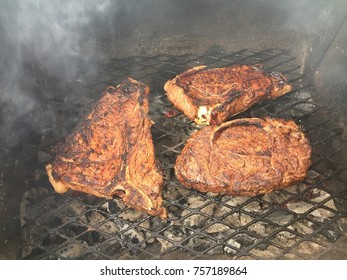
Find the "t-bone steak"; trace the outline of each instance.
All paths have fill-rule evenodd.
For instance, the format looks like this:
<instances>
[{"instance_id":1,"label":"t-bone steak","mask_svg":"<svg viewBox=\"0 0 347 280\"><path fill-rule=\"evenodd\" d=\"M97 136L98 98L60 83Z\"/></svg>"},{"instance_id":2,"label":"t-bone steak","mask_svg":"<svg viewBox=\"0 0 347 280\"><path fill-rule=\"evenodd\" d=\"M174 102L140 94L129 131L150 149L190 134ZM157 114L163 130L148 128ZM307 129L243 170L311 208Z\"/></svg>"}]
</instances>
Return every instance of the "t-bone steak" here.
<instances>
[{"instance_id":1,"label":"t-bone steak","mask_svg":"<svg viewBox=\"0 0 347 280\"><path fill-rule=\"evenodd\" d=\"M115 196L121 197L125 204L132 208L147 212L151 215L159 216L163 218L167 216L166 209L162 205L162 196L163 176L156 163L150 128L153 122L148 116L148 101L149 87L144 84L129 78L116 87L110 86L105 90L100 100L86 118L82 121L56 150L56 156L52 163L48 164L46 168L50 181L56 192L63 193L71 189L101 197L111 198Z\"/></svg>"}]
</instances>

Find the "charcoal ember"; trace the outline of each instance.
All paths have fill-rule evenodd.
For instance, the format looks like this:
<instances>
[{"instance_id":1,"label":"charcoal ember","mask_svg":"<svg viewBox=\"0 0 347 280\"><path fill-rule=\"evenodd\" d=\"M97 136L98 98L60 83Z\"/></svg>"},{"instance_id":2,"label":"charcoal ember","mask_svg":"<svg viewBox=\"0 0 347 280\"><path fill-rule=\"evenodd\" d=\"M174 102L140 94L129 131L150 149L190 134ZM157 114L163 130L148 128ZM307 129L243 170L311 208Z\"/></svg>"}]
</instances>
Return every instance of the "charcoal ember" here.
<instances>
[{"instance_id":1,"label":"charcoal ember","mask_svg":"<svg viewBox=\"0 0 347 280\"><path fill-rule=\"evenodd\" d=\"M259 236L264 236L269 235L267 234L273 231L269 229L271 228L268 223L261 221L259 221L255 223L249 226L248 225L248 230L251 232L255 233Z\"/></svg>"},{"instance_id":2,"label":"charcoal ember","mask_svg":"<svg viewBox=\"0 0 347 280\"><path fill-rule=\"evenodd\" d=\"M122 233L121 232L121 236L122 240L126 241L130 246L137 244L141 244L140 247L142 249L146 248L146 242L142 242L145 240L145 233L137 228L133 227L129 229Z\"/></svg>"},{"instance_id":3,"label":"charcoal ember","mask_svg":"<svg viewBox=\"0 0 347 280\"><path fill-rule=\"evenodd\" d=\"M297 238L297 235L294 234L288 231L281 231L281 232L277 234L277 238L282 241L279 243L284 244L289 240Z\"/></svg>"},{"instance_id":4,"label":"charcoal ember","mask_svg":"<svg viewBox=\"0 0 347 280\"><path fill-rule=\"evenodd\" d=\"M336 216L336 214L335 213L324 208L317 208L308 215L313 218L315 220L319 222L326 222L330 219ZM333 209L331 206L330 209ZM333 201L332 202L333 204Z\"/></svg>"},{"instance_id":5,"label":"charcoal ember","mask_svg":"<svg viewBox=\"0 0 347 280\"><path fill-rule=\"evenodd\" d=\"M125 250L122 246L120 241L116 239L112 239L107 241L106 241L104 245L100 246L98 249L98 251L102 252L102 253L112 257L117 256L123 252L121 251L125 251Z\"/></svg>"},{"instance_id":6,"label":"charcoal ember","mask_svg":"<svg viewBox=\"0 0 347 280\"><path fill-rule=\"evenodd\" d=\"M201 196L196 194L193 194L187 197L187 201L189 208L193 208L193 209L202 207L204 205L207 203L206 198L205 198Z\"/></svg>"},{"instance_id":7,"label":"charcoal ember","mask_svg":"<svg viewBox=\"0 0 347 280\"><path fill-rule=\"evenodd\" d=\"M233 255L235 255L239 249L240 249L242 245L238 242L232 238L228 240L227 239L226 244L228 246L224 246L223 250L228 254Z\"/></svg>"},{"instance_id":8,"label":"charcoal ember","mask_svg":"<svg viewBox=\"0 0 347 280\"><path fill-rule=\"evenodd\" d=\"M51 194L41 200L40 203L41 207L47 211L49 211L52 207L57 208L61 206L61 205L65 203L65 198L62 196L58 194L54 193Z\"/></svg>"},{"instance_id":9,"label":"charcoal ember","mask_svg":"<svg viewBox=\"0 0 347 280\"><path fill-rule=\"evenodd\" d=\"M316 188L315 188L313 189L312 189L307 193L305 195L306 198L313 202L318 203L319 203L327 199L332 196L330 194L320 189ZM332 200L331 208L336 210L334 202Z\"/></svg>"},{"instance_id":10,"label":"charcoal ember","mask_svg":"<svg viewBox=\"0 0 347 280\"><path fill-rule=\"evenodd\" d=\"M208 220L209 219L205 216L200 214L193 214L184 219L183 224L185 226L191 227L195 227L200 226ZM182 211L185 212L185 211L188 212L183 214L187 214L190 212L187 210Z\"/></svg>"},{"instance_id":11,"label":"charcoal ember","mask_svg":"<svg viewBox=\"0 0 347 280\"><path fill-rule=\"evenodd\" d=\"M287 209L293 212L298 214L302 214L307 212L314 207L313 205L304 201L300 200L291 200L293 201L289 201L286 205Z\"/></svg>"},{"instance_id":12,"label":"charcoal ember","mask_svg":"<svg viewBox=\"0 0 347 280\"><path fill-rule=\"evenodd\" d=\"M260 205L259 201L254 201L252 202L247 204L242 208L246 211L250 213L259 213L263 212L264 208Z\"/></svg>"},{"instance_id":13,"label":"charcoal ember","mask_svg":"<svg viewBox=\"0 0 347 280\"><path fill-rule=\"evenodd\" d=\"M193 194L187 197L187 204L190 209L198 209L203 207L200 211L198 211L200 212L195 214L189 215L191 211L186 209L182 211L182 216L190 215L185 219L184 218L183 225L193 227L197 226L202 223L206 221L207 221L208 217L206 216L212 216L214 211L214 205L210 204L205 207L204 207L203 206L207 204L209 202L205 198L201 196L196 194Z\"/></svg>"},{"instance_id":14,"label":"charcoal ember","mask_svg":"<svg viewBox=\"0 0 347 280\"><path fill-rule=\"evenodd\" d=\"M150 219L147 219L147 222L149 222L149 226L148 229L153 232L158 232L160 231L169 224L169 222L158 217L150 217ZM146 224L146 221L145 222Z\"/></svg>"},{"instance_id":15,"label":"charcoal ember","mask_svg":"<svg viewBox=\"0 0 347 280\"><path fill-rule=\"evenodd\" d=\"M178 205L170 205L167 207L168 213L168 218L172 221L176 221L182 219L182 217L185 217L182 214L184 210L183 208Z\"/></svg>"},{"instance_id":16,"label":"charcoal ember","mask_svg":"<svg viewBox=\"0 0 347 280\"><path fill-rule=\"evenodd\" d=\"M180 121L185 123L189 123L190 121L185 115L181 114L177 116L176 119Z\"/></svg>"},{"instance_id":17,"label":"charcoal ember","mask_svg":"<svg viewBox=\"0 0 347 280\"><path fill-rule=\"evenodd\" d=\"M335 200L331 199L325 203L324 202L324 206L333 210L338 211L334 201Z\"/></svg>"},{"instance_id":18,"label":"charcoal ember","mask_svg":"<svg viewBox=\"0 0 347 280\"><path fill-rule=\"evenodd\" d=\"M102 231L110 235L114 236L118 235L119 232L121 227L113 220L109 220L99 225L98 228Z\"/></svg>"},{"instance_id":19,"label":"charcoal ember","mask_svg":"<svg viewBox=\"0 0 347 280\"><path fill-rule=\"evenodd\" d=\"M41 204L41 201L45 199L49 194L49 192L47 188L38 187L30 189L23 194L21 203L20 208L20 221L22 226L23 226L29 221L35 220L37 219L45 213L47 209L44 209ZM56 205L51 205L50 204L49 209L55 206Z\"/></svg>"},{"instance_id":20,"label":"charcoal ember","mask_svg":"<svg viewBox=\"0 0 347 280\"><path fill-rule=\"evenodd\" d=\"M138 225L141 227L141 231L143 229L148 229L143 231L147 240L146 243L151 243L155 241L155 239L153 238L151 238L153 234L153 232L159 232L168 225L168 221L166 220L162 220L161 218L157 217L151 217L147 219L146 219Z\"/></svg>"},{"instance_id":21,"label":"charcoal ember","mask_svg":"<svg viewBox=\"0 0 347 280\"><path fill-rule=\"evenodd\" d=\"M299 220L301 221L296 221L290 225L289 224L288 229L294 230L294 231L304 235L310 234L314 231L316 226L311 221L305 220Z\"/></svg>"},{"instance_id":22,"label":"charcoal ember","mask_svg":"<svg viewBox=\"0 0 347 280\"><path fill-rule=\"evenodd\" d=\"M74 259L78 257L80 255L86 251L85 247L78 243L69 243L62 247L57 250L57 254L60 255L61 258L68 259Z\"/></svg>"},{"instance_id":23,"label":"charcoal ember","mask_svg":"<svg viewBox=\"0 0 347 280\"><path fill-rule=\"evenodd\" d=\"M77 236L77 240L81 241L84 244L91 246L97 245L103 243L106 239L106 238L103 233L97 230L94 230L90 229L78 237Z\"/></svg>"},{"instance_id":24,"label":"charcoal ember","mask_svg":"<svg viewBox=\"0 0 347 280\"><path fill-rule=\"evenodd\" d=\"M193 234L194 232L184 227L179 224L174 224L164 231L163 234L166 238L174 242L179 242Z\"/></svg>"},{"instance_id":25,"label":"charcoal ember","mask_svg":"<svg viewBox=\"0 0 347 280\"><path fill-rule=\"evenodd\" d=\"M24 246L21 252L21 258L24 259L38 259L46 252L38 247L31 245L27 245L25 246Z\"/></svg>"},{"instance_id":26,"label":"charcoal ember","mask_svg":"<svg viewBox=\"0 0 347 280\"><path fill-rule=\"evenodd\" d=\"M206 215L211 217L215 215L214 214L216 210L218 207L219 206L215 203L210 203L212 204L209 204L201 209L200 212Z\"/></svg>"},{"instance_id":27,"label":"charcoal ember","mask_svg":"<svg viewBox=\"0 0 347 280\"><path fill-rule=\"evenodd\" d=\"M208 254L206 255L213 257L213 259L226 259L227 257L225 256L224 247L226 246L222 245L217 245L213 247L204 254Z\"/></svg>"},{"instance_id":28,"label":"charcoal ember","mask_svg":"<svg viewBox=\"0 0 347 280\"><path fill-rule=\"evenodd\" d=\"M164 178L164 182L168 182L172 181L174 175L171 168L167 168L167 169L162 170L163 178Z\"/></svg>"},{"instance_id":29,"label":"charcoal ember","mask_svg":"<svg viewBox=\"0 0 347 280\"><path fill-rule=\"evenodd\" d=\"M302 90L297 90L292 96L295 98L304 100L307 99L311 101L312 101L311 97L314 96L314 93L306 89L300 89Z\"/></svg>"},{"instance_id":30,"label":"charcoal ember","mask_svg":"<svg viewBox=\"0 0 347 280\"><path fill-rule=\"evenodd\" d=\"M294 216L293 214L288 212L281 209L277 209L266 216L265 219L269 221L278 225L285 225L291 222Z\"/></svg>"},{"instance_id":31,"label":"charcoal ember","mask_svg":"<svg viewBox=\"0 0 347 280\"><path fill-rule=\"evenodd\" d=\"M293 249L293 253L299 254L300 255L307 259L313 259L313 257L321 252L322 253L324 252L326 248L319 244L314 242L308 241L303 241L303 242Z\"/></svg>"},{"instance_id":32,"label":"charcoal ember","mask_svg":"<svg viewBox=\"0 0 347 280\"><path fill-rule=\"evenodd\" d=\"M262 200L269 203L270 204L281 204L292 197L292 194L285 192L283 192L279 190L268 194L264 194L262 197Z\"/></svg>"},{"instance_id":33,"label":"charcoal ember","mask_svg":"<svg viewBox=\"0 0 347 280\"><path fill-rule=\"evenodd\" d=\"M187 241L183 242L183 245L197 252L203 252L212 247L215 243L216 242L212 239L205 236L197 235L196 235L192 237Z\"/></svg>"},{"instance_id":34,"label":"charcoal ember","mask_svg":"<svg viewBox=\"0 0 347 280\"><path fill-rule=\"evenodd\" d=\"M81 215L87 211L87 206L84 204L77 201L72 201L71 203L65 206L62 210L62 214L66 215L70 217L76 217Z\"/></svg>"},{"instance_id":35,"label":"charcoal ember","mask_svg":"<svg viewBox=\"0 0 347 280\"><path fill-rule=\"evenodd\" d=\"M179 130L178 128L177 132L176 132L179 137L179 141L185 143L186 141L191 135L192 134L200 129L196 124L192 124L191 126L182 126Z\"/></svg>"},{"instance_id":36,"label":"charcoal ember","mask_svg":"<svg viewBox=\"0 0 347 280\"><path fill-rule=\"evenodd\" d=\"M163 198L167 200L174 200L176 201L187 195L189 192L190 191L186 188L184 188L175 184L173 185L169 184L164 190L163 194Z\"/></svg>"},{"instance_id":37,"label":"charcoal ember","mask_svg":"<svg viewBox=\"0 0 347 280\"><path fill-rule=\"evenodd\" d=\"M320 174L313 170L308 170L307 173L307 177L313 179L315 179L319 177L320 175Z\"/></svg>"},{"instance_id":38,"label":"charcoal ember","mask_svg":"<svg viewBox=\"0 0 347 280\"><path fill-rule=\"evenodd\" d=\"M238 212L236 212L226 216L223 220L224 222L237 227L242 226L244 226L250 223L253 219L252 217L246 214Z\"/></svg>"},{"instance_id":39,"label":"charcoal ember","mask_svg":"<svg viewBox=\"0 0 347 280\"><path fill-rule=\"evenodd\" d=\"M303 183L298 183L300 184L296 184L286 188L285 190L288 192L289 192L293 194L298 194L306 190L309 186L307 184Z\"/></svg>"},{"instance_id":40,"label":"charcoal ember","mask_svg":"<svg viewBox=\"0 0 347 280\"><path fill-rule=\"evenodd\" d=\"M115 198L114 199L106 201L103 205L100 206L100 209L104 211L109 214L116 214L120 212L120 211L126 207L124 203L121 199Z\"/></svg>"},{"instance_id":41,"label":"charcoal ember","mask_svg":"<svg viewBox=\"0 0 347 280\"><path fill-rule=\"evenodd\" d=\"M156 240L160 243L161 247L160 248L160 252L164 252L165 251L173 246L173 243L163 238L158 238L160 237L156 238Z\"/></svg>"},{"instance_id":42,"label":"charcoal ember","mask_svg":"<svg viewBox=\"0 0 347 280\"><path fill-rule=\"evenodd\" d=\"M146 214L141 211L140 211L133 209L129 208L117 216L127 221L134 222L139 220L143 218Z\"/></svg>"},{"instance_id":43,"label":"charcoal ember","mask_svg":"<svg viewBox=\"0 0 347 280\"><path fill-rule=\"evenodd\" d=\"M233 232L230 227L222 223L215 223L206 228L205 232L211 234L215 234L217 233L222 235L229 234Z\"/></svg>"},{"instance_id":44,"label":"charcoal ember","mask_svg":"<svg viewBox=\"0 0 347 280\"><path fill-rule=\"evenodd\" d=\"M250 252L258 257L258 258L263 259L274 259L279 256L281 255L281 249L268 243L264 242L263 242L259 244L254 248L250 251Z\"/></svg>"},{"instance_id":45,"label":"charcoal ember","mask_svg":"<svg viewBox=\"0 0 347 280\"><path fill-rule=\"evenodd\" d=\"M147 245L155 244L157 242L156 239L157 238L151 238L152 236L153 235L149 232L145 231L145 237Z\"/></svg>"},{"instance_id":46,"label":"charcoal ember","mask_svg":"<svg viewBox=\"0 0 347 280\"><path fill-rule=\"evenodd\" d=\"M75 238L81 234L82 234L91 229L92 228L87 225L81 224L75 221L71 221L73 222L67 223L65 222L63 226L58 228L57 232L62 235L71 238Z\"/></svg>"},{"instance_id":47,"label":"charcoal ember","mask_svg":"<svg viewBox=\"0 0 347 280\"><path fill-rule=\"evenodd\" d=\"M254 244L256 240L256 238L249 235L245 233L241 233L232 237L233 241L234 240L241 245L242 248L245 248L250 246Z\"/></svg>"},{"instance_id":48,"label":"charcoal ember","mask_svg":"<svg viewBox=\"0 0 347 280\"><path fill-rule=\"evenodd\" d=\"M337 220L337 224L339 228L340 229L345 232L347 232L347 217L342 217Z\"/></svg>"},{"instance_id":49,"label":"charcoal ember","mask_svg":"<svg viewBox=\"0 0 347 280\"><path fill-rule=\"evenodd\" d=\"M235 229L232 228L224 224L220 223L216 223L209 226L203 231L205 232L210 236L218 240L223 240L235 232Z\"/></svg>"},{"instance_id":50,"label":"charcoal ember","mask_svg":"<svg viewBox=\"0 0 347 280\"><path fill-rule=\"evenodd\" d=\"M223 251L227 254L232 256L237 254L238 251L230 247L226 246L224 246L223 249Z\"/></svg>"},{"instance_id":51,"label":"charcoal ember","mask_svg":"<svg viewBox=\"0 0 347 280\"><path fill-rule=\"evenodd\" d=\"M297 110L302 112L303 110L305 113L309 113L313 111L316 107L316 105L312 103L311 104L312 100L313 99L309 100L307 101L309 102L303 102L298 104L293 107L294 108Z\"/></svg>"},{"instance_id":52,"label":"charcoal ember","mask_svg":"<svg viewBox=\"0 0 347 280\"><path fill-rule=\"evenodd\" d=\"M162 127L165 128L170 131L170 129L171 131L174 126L175 128L175 121L171 119L166 119L162 121L161 124Z\"/></svg>"},{"instance_id":53,"label":"charcoal ember","mask_svg":"<svg viewBox=\"0 0 347 280\"><path fill-rule=\"evenodd\" d=\"M91 225L95 226L96 225L100 224L105 221L106 221L107 217L104 216L104 215L97 211L93 210L92 210L85 213L79 219L85 223Z\"/></svg>"},{"instance_id":54,"label":"charcoal ember","mask_svg":"<svg viewBox=\"0 0 347 280\"><path fill-rule=\"evenodd\" d=\"M233 197L229 196L226 196L222 198L222 202L223 202L227 205L234 207L236 207L240 205L245 203L245 202L250 199L247 197L237 196Z\"/></svg>"},{"instance_id":55,"label":"charcoal ember","mask_svg":"<svg viewBox=\"0 0 347 280\"><path fill-rule=\"evenodd\" d=\"M152 224L151 219L146 219L139 224L139 225L141 228L145 228L146 229L151 230L151 226Z\"/></svg>"},{"instance_id":56,"label":"charcoal ember","mask_svg":"<svg viewBox=\"0 0 347 280\"><path fill-rule=\"evenodd\" d=\"M340 237L344 235L341 231L337 230L330 229L326 228L325 228L321 230L318 235L320 237L321 235L324 239L324 241L327 241L332 243L337 241Z\"/></svg>"},{"instance_id":57,"label":"charcoal ember","mask_svg":"<svg viewBox=\"0 0 347 280\"><path fill-rule=\"evenodd\" d=\"M31 241L36 239L39 243L41 243L39 238L47 233L47 230L44 228L37 225L29 224L22 228L22 236L23 240L27 241L30 243ZM40 245L42 244L38 244Z\"/></svg>"}]
</instances>

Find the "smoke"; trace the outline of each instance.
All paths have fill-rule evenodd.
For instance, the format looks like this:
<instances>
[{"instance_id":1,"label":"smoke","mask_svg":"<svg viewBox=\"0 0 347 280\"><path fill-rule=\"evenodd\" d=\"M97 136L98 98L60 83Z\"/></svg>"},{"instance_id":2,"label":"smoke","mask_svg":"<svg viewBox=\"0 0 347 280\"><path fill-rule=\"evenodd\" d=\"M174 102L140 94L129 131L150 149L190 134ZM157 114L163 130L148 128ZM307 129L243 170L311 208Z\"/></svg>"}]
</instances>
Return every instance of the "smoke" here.
<instances>
[{"instance_id":1,"label":"smoke","mask_svg":"<svg viewBox=\"0 0 347 280\"><path fill-rule=\"evenodd\" d=\"M2 0L0 4L0 92L0 129L1 137L12 145L19 141L19 135L16 139L4 139L16 133L12 131L15 121L19 118L30 113L41 106L40 102L45 95L45 83L47 78L65 82L70 82L79 79L79 66L82 62L91 74L96 69L93 60L97 51L93 37L93 22L101 18L107 18L110 13L109 8L115 1L107 0L87 0L83 1L73 0L55 0L51 1L39 0Z\"/></svg>"}]
</instances>

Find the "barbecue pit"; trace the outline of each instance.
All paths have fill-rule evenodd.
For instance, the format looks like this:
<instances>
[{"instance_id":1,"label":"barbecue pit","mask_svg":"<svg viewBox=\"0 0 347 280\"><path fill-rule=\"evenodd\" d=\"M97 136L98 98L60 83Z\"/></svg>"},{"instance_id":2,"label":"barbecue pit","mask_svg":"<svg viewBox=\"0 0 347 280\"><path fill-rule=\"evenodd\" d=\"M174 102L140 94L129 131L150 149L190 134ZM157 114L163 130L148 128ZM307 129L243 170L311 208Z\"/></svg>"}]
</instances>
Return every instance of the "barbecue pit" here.
<instances>
[{"instance_id":1,"label":"barbecue pit","mask_svg":"<svg viewBox=\"0 0 347 280\"><path fill-rule=\"evenodd\" d=\"M76 59L72 73L61 73L59 69L47 69L31 48L23 50L26 62L22 71L30 80L24 78L17 83L30 89L29 97L36 102L23 114L16 114L17 107L11 104L11 98L1 103L1 119L7 130L3 137L0 184L1 224L4 229L0 239L1 258L32 259L323 259L346 258L347 202L346 99L346 82L338 61L343 60L346 44L343 39L347 31L346 15L337 8L341 3L337 0L335 9L307 1L300 7L305 10L312 3L312 14L324 17L324 12L336 16L323 24L316 23L315 30L308 29L309 35L307 40L300 30L291 30L294 16L280 25L278 17L289 14L288 8L294 8L293 13L301 10L289 0L273 6L272 14L264 8L272 6L266 0L257 5L252 1L227 3L223 0L205 4L187 4L177 1L182 7L169 1L163 12L149 11L148 16L158 16L147 20L141 11L153 4L146 0L137 8L131 0L131 4L109 4L117 12L106 14L108 21L119 27L114 33L100 32L92 37L99 45L108 36L125 36L121 42L109 39L91 59ZM166 98L163 88L164 82L189 68L200 65L222 67L239 63L262 64L266 69L282 72L295 87L292 92L275 100L265 101L232 118L269 116L296 120L309 139L312 147L312 161L307 177L303 182L273 193L250 198L202 193L182 187L174 177L173 164L189 135L200 128L175 109ZM85 116L107 86L117 84L129 76L150 86L150 116L155 122L152 132L157 158L164 173L165 183L162 195L169 214L167 221L127 208L119 198L109 200L71 191L63 195L55 193L48 181L44 167L52 158L51 147L69 134L79 120ZM207 25L206 20L194 30L192 23L196 24L205 16L211 17L212 10L218 13L219 22L226 21L229 25L216 33L219 24L212 22L206 31L209 36L201 37L202 31ZM174 28L166 24L156 36L151 28L168 15L176 24ZM105 23L95 15L90 19L92 30L101 30ZM188 26L187 34L196 34L190 40L179 32L183 26ZM227 35L237 34L239 41L227 38L222 33L227 31ZM193 14L183 22L178 21L189 12ZM307 16L306 27L316 21ZM320 40L321 45L315 47L314 40ZM255 23L245 25L245 19ZM262 22L264 26L257 26L255 22ZM124 34L132 29L132 36ZM241 11L247 18L241 20ZM288 31L285 37L282 33L283 29ZM272 35L267 29L276 30ZM136 31L140 23L145 24ZM332 62L337 70L331 69ZM92 47L88 44L81 49ZM233 29L236 24L240 30ZM166 32L171 35L165 39ZM252 38L245 36L248 32ZM3 92L8 89L0 87ZM211 43L214 37L216 44Z\"/></svg>"}]
</instances>

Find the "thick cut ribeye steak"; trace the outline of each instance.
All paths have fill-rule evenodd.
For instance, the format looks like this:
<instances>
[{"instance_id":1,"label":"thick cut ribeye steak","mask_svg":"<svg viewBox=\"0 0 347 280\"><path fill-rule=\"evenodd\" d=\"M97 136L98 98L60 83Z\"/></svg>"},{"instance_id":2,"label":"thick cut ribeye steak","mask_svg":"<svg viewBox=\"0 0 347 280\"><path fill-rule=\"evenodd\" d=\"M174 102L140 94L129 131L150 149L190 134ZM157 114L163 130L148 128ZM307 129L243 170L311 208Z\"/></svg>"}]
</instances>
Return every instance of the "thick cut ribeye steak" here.
<instances>
[{"instance_id":1,"label":"thick cut ribeye steak","mask_svg":"<svg viewBox=\"0 0 347 280\"><path fill-rule=\"evenodd\" d=\"M256 103L266 99L273 99L283 95L292 90L292 87L283 75L275 71L265 71L261 65L236 65L222 68L206 69L206 66L199 66L188 70L177 76L173 79L166 82L164 88L170 101L189 118L199 124L220 124L232 116L240 113L246 110Z\"/></svg>"},{"instance_id":2,"label":"thick cut ribeye steak","mask_svg":"<svg viewBox=\"0 0 347 280\"><path fill-rule=\"evenodd\" d=\"M184 186L204 192L224 193L229 195L252 196L264 193L268 193L276 189L281 189L304 179L310 163L311 148L308 140L295 123L289 120L275 119L244 118L226 122L219 126L215 125L208 126L194 133L187 141L181 153L177 158L175 166L175 173L177 178Z\"/></svg>"}]
</instances>

